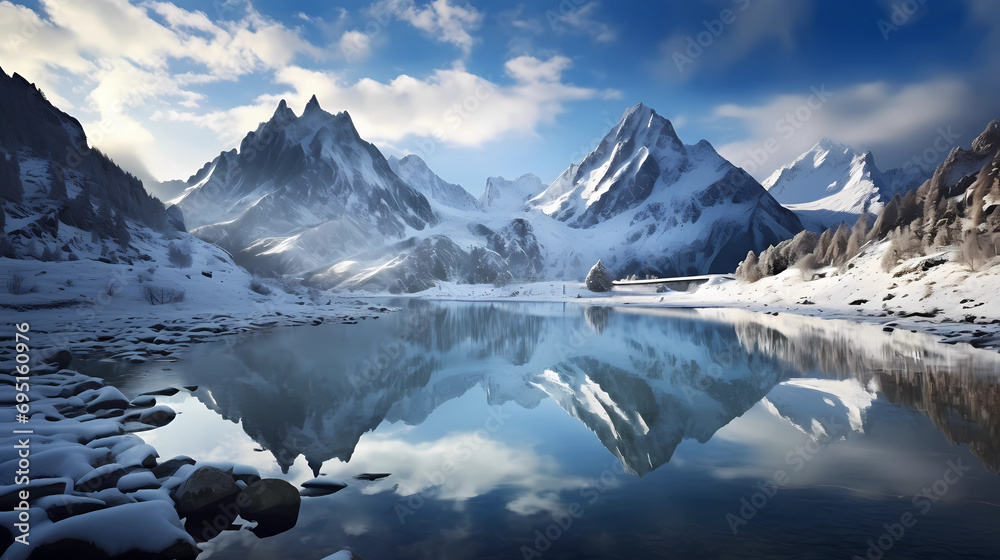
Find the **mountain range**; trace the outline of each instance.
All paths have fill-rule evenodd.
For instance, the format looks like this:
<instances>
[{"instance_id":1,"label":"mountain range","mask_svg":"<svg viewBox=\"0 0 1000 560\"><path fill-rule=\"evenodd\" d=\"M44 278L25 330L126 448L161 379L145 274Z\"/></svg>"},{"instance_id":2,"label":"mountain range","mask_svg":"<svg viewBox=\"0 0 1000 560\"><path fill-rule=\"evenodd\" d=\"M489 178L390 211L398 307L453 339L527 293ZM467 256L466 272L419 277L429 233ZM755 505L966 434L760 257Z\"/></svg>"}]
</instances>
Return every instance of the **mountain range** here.
<instances>
[{"instance_id":1,"label":"mountain range","mask_svg":"<svg viewBox=\"0 0 1000 560\"><path fill-rule=\"evenodd\" d=\"M348 112L327 113L313 96L299 116L282 100L270 118L245 135L239 146L220 153L184 181L172 181L157 188L179 194L165 205L145 191L140 182L90 146L78 121L50 105L43 94L19 76L1 77L0 101L6 125L0 133L0 196L6 201L3 219L18 227L4 229L4 255L41 259L40 239L52 254L59 222L93 234L94 239L127 237L131 227L194 237L222 248L238 264L259 275L299 277L307 285L325 289L419 292L441 282L478 284L581 279L594 262L601 259L614 277L633 275L675 276L732 272L749 250L758 252L807 228L817 230L854 220L864 211L875 217L894 195L919 186L926 177L908 170L879 171L872 156L825 139L761 183L720 155L708 141L682 143L671 122L641 103L629 108L593 150L547 185L530 172L512 180L490 176L480 197L436 175L418 155L386 158L376 146L362 138ZM117 248L89 246L77 234L76 253L115 258L129 254L127 239ZM67 254L75 250L64 238L59 247Z\"/></svg>"},{"instance_id":2,"label":"mountain range","mask_svg":"<svg viewBox=\"0 0 1000 560\"><path fill-rule=\"evenodd\" d=\"M224 152L188 180L184 193L172 202L181 209L196 236L225 248L245 267L268 274L293 274L318 287L416 292L442 281L501 284L513 281L580 278L597 259L603 259L614 274L675 275L730 272L748 250L759 250L794 235L803 228L798 218L775 201L752 177L720 156L707 141L683 145L669 121L642 104L631 108L593 151L547 186L530 173L511 181L500 177L489 178L478 200L462 187L442 180L417 155L386 159L373 145L362 140L347 113L329 114L313 98L298 117L282 101L271 118L245 137L238 150Z\"/></svg>"}]
</instances>

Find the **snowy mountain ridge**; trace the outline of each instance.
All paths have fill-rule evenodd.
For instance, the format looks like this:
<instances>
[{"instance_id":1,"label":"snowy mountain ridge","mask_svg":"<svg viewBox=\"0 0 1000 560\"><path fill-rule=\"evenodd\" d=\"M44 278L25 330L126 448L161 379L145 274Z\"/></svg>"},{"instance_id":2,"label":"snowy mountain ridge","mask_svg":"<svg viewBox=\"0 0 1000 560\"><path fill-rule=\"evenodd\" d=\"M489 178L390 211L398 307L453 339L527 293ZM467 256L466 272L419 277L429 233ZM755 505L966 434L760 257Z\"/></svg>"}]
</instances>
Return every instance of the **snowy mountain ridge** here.
<instances>
[{"instance_id":1,"label":"snowy mountain ridge","mask_svg":"<svg viewBox=\"0 0 1000 560\"><path fill-rule=\"evenodd\" d=\"M893 196L918 187L927 178L927 174L916 168L896 168L884 172L880 171L871 152L861 153L846 145L824 138L793 161L776 170L761 183L776 200L797 214L808 228L818 231L837 226L842 220L852 224L863 211L876 217Z\"/></svg>"},{"instance_id":2,"label":"snowy mountain ridge","mask_svg":"<svg viewBox=\"0 0 1000 560\"><path fill-rule=\"evenodd\" d=\"M619 122L581 162L571 165L546 190L528 202L530 208L564 225L560 234L571 260L589 265L601 258L616 278L628 274L674 276L731 271L748 250L777 243L803 229L797 217L775 201L751 176L719 155L708 141L702 140L693 145L682 144L670 122L642 103L628 109ZM566 266L571 275L583 275L587 270Z\"/></svg>"},{"instance_id":3,"label":"snowy mountain ridge","mask_svg":"<svg viewBox=\"0 0 1000 560\"><path fill-rule=\"evenodd\" d=\"M238 150L223 152L208 166L189 180L190 186L176 202L188 218L195 235L226 248L242 265L271 274L301 273L354 253L386 245L438 221L426 197L399 178L375 146L361 139L347 111L334 114L323 111L314 95L299 117L281 100L272 117L245 136Z\"/></svg>"}]
</instances>

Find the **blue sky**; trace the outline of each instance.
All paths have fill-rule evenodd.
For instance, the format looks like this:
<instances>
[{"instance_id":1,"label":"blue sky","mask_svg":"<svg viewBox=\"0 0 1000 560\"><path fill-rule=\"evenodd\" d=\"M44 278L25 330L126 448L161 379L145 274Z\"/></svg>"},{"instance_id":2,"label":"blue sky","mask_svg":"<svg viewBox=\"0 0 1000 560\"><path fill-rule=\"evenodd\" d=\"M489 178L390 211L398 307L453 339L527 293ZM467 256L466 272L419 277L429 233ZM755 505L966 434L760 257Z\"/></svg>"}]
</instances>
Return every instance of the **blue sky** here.
<instances>
[{"instance_id":1,"label":"blue sky","mask_svg":"<svg viewBox=\"0 0 1000 560\"><path fill-rule=\"evenodd\" d=\"M212 1L43 0L24 3L0 2L0 66L39 84L56 104L82 120L92 142L142 177L185 178L269 117L282 97L298 113L313 93L327 111L349 110L361 134L388 154L418 153L441 176L479 195L488 176L535 173L548 182L591 149L627 107L641 101L673 121L683 141L710 140L722 154L762 179L825 136L873 153L882 169L915 161L931 166L953 145L967 146L991 119L1000 117L1000 7L990 0L884 0L824 2L805 0L719 0L699 2L622 2L575 0L524 2L441 0L387 0L338 2Z\"/></svg>"}]
</instances>

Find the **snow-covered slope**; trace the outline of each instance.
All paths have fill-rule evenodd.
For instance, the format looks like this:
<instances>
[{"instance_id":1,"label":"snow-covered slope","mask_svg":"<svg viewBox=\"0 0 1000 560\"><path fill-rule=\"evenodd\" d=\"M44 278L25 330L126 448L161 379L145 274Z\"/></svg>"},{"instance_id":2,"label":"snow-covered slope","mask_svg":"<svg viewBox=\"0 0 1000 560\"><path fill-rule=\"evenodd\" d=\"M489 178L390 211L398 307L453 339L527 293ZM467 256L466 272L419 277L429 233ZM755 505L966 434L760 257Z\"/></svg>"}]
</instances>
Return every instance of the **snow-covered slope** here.
<instances>
[{"instance_id":1,"label":"snow-covered slope","mask_svg":"<svg viewBox=\"0 0 1000 560\"><path fill-rule=\"evenodd\" d=\"M74 331L93 333L105 328L114 315L158 317L180 310L188 317L210 309L239 306L250 307L263 298L250 290L251 276L236 264L225 251L186 233L179 211L165 209L161 202L145 193L142 183L88 145L86 135L77 120L52 106L38 89L16 74L11 78L0 72L0 215L0 282L8 287L0 297L2 312L32 310L34 321L43 321L40 310L64 310L49 338L64 339L66 344L84 337Z\"/></svg>"},{"instance_id":2,"label":"snow-covered slope","mask_svg":"<svg viewBox=\"0 0 1000 560\"><path fill-rule=\"evenodd\" d=\"M514 180L508 180L502 177L488 177L486 186L478 201L480 206L487 211L519 212L526 210L526 202L543 191L545 186L537 176L529 173L521 176Z\"/></svg>"},{"instance_id":3,"label":"snow-covered slope","mask_svg":"<svg viewBox=\"0 0 1000 560\"><path fill-rule=\"evenodd\" d=\"M528 202L533 209L569 227L558 235L572 258L589 266L601 258L615 276L630 274L653 274L667 276L732 271L749 250L767 247L789 237L803 229L798 218L775 201L752 177L720 156L706 140L687 146L679 140L670 122L642 103L629 109L595 149L578 164L573 164L543 192Z\"/></svg>"},{"instance_id":4,"label":"snow-covered slope","mask_svg":"<svg viewBox=\"0 0 1000 560\"><path fill-rule=\"evenodd\" d=\"M197 236L228 249L239 262L274 273L300 273L363 250L387 245L437 221L428 199L399 178L376 147L360 138L348 113L332 114L322 110L314 96L299 117L282 100L271 119L243 138L240 149L222 153L188 181L191 185L177 201Z\"/></svg>"},{"instance_id":5,"label":"snow-covered slope","mask_svg":"<svg viewBox=\"0 0 1000 560\"><path fill-rule=\"evenodd\" d=\"M410 154L401 159L391 156L387 160L392 171L406 183L428 198L433 203L437 203L444 206L461 210L477 210L479 207L475 198L464 188L456 184L448 183L435 174L420 157L414 154Z\"/></svg>"},{"instance_id":6,"label":"snow-covered slope","mask_svg":"<svg viewBox=\"0 0 1000 560\"><path fill-rule=\"evenodd\" d=\"M778 169L761 184L779 202L796 213L808 228L818 231L837 226L841 221L853 223L862 212L877 216L893 196L918 187L928 176L917 167L899 168L883 172L878 169L871 152L860 153L850 147L825 138L792 162Z\"/></svg>"}]
</instances>

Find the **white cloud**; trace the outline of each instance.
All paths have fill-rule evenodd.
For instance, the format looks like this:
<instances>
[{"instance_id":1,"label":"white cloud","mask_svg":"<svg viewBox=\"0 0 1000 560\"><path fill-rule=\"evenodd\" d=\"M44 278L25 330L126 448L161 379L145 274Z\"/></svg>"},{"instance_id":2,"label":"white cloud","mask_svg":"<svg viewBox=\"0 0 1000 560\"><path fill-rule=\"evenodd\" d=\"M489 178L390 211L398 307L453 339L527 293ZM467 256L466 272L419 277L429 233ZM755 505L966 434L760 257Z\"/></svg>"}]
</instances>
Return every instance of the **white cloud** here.
<instances>
[{"instance_id":1,"label":"white cloud","mask_svg":"<svg viewBox=\"0 0 1000 560\"><path fill-rule=\"evenodd\" d=\"M344 33L338 42L339 49L345 60L352 62L363 60L370 56L372 48L372 41L368 34L356 30L352 30Z\"/></svg>"},{"instance_id":2,"label":"white cloud","mask_svg":"<svg viewBox=\"0 0 1000 560\"><path fill-rule=\"evenodd\" d=\"M171 3L152 1L134 4L124 0L90 0L86 3L42 0L39 12L6 1L0 2L0 58L7 73L17 72L38 84L58 107L73 112L83 122L92 144L110 153L120 161L145 161L155 166L169 159L152 151L155 139L135 110L157 103L176 103L185 108L195 108L202 96L188 88L192 85L235 79L250 73L286 67L301 53L320 60L327 54L301 37L301 32L265 17L249 7L227 10L235 19L212 20L202 12L184 10ZM180 65L186 66L182 72L173 70Z\"/></svg>"},{"instance_id":3,"label":"white cloud","mask_svg":"<svg viewBox=\"0 0 1000 560\"><path fill-rule=\"evenodd\" d=\"M850 145L859 150L872 150L883 168L920 154L937 133L938 128L964 123L964 112L974 95L962 81L951 79L942 79L896 87L884 82L862 83L843 88L816 86L803 91L779 95L760 105L725 104L714 109L714 117L720 120L733 119L749 132L747 139L719 146L719 153L761 180L781 165L789 162L824 137Z\"/></svg>"},{"instance_id":4,"label":"white cloud","mask_svg":"<svg viewBox=\"0 0 1000 560\"><path fill-rule=\"evenodd\" d=\"M368 467L392 472L392 476L367 486L363 491L372 494L391 491L403 497L422 494L441 500L460 502L481 496L501 487L512 489L516 493L506 508L524 516L546 511L552 512L565 511L558 497L561 492L578 490L587 486L590 481L560 472L560 467L552 458L538 455L532 448L516 448L473 432L457 432L432 442L414 443L389 437L372 436L366 444L358 447L351 459L351 465L330 463L324 467L333 478Z\"/></svg>"},{"instance_id":5,"label":"white cloud","mask_svg":"<svg viewBox=\"0 0 1000 560\"><path fill-rule=\"evenodd\" d=\"M279 100L284 97L293 107L302 107L314 93L323 107L333 112L347 110L351 115L362 136L371 141L390 143L412 136L430 138L458 146L478 146L508 134L532 134L538 125L553 122L568 101L618 96L616 91L579 87L562 81L562 73L572 65L565 56L541 60L530 57L518 57L507 62L505 69L513 84L502 85L469 72L459 65L453 68L436 70L428 78L420 79L404 74L386 83L368 79L346 84L339 75L292 66L276 71L276 82L291 86L292 90L284 94L260 96L252 105L206 114L175 111L158 115L162 119L191 122L215 131L225 142L234 143L260 122L269 118Z\"/></svg>"},{"instance_id":6,"label":"white cloud","mask_svg":"<svg viewBox=\"0 0 1000 560\"><path fill-rule=\"evenodd\" d=\"M572 66L572 62L569 58L562 56L554 56L545 61L529 56L522 56L509 60L505 64L505 69L510 76L520 81L531 83L540 81L549 82L556 82L560 80L562 72Z\"/></svg>"},{"instance_id":7,"label":"white cloud","mask_svg":"<svg viewBox=\"0 0 1000 560\"><path fill-rule=\"evenodd\" d=\"M412 0L385 0L379 5L402 20L442 42L453 44L463 50L466 54L470 52L474 42L471 32L479 28L483 20L483 15L471 5L452 4L447 0L434 0L427 5L419 6Z\"/></svg>"}]
</instances>

